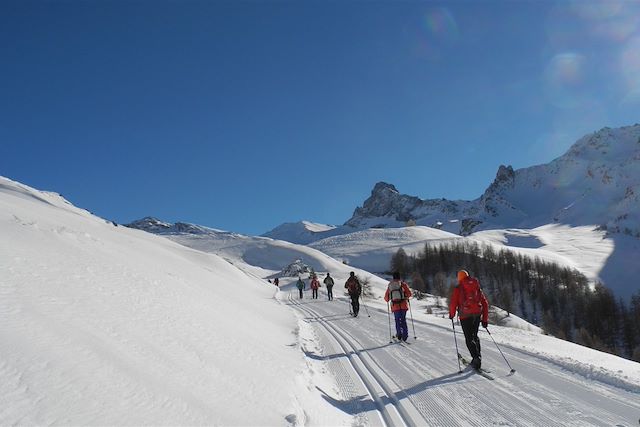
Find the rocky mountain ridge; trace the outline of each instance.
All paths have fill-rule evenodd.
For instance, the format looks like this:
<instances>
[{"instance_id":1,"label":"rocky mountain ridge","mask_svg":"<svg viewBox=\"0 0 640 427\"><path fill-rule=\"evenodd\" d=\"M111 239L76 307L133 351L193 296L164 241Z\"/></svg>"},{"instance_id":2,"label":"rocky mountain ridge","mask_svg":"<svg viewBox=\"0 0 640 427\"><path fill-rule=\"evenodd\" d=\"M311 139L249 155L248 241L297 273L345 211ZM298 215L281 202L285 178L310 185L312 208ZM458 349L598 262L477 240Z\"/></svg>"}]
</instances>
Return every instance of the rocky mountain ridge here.
<instances>
[{"instance_id":1,"label":"rocky mountain ridge","mask_svg":"<svg viewBox=\"0 0 640 427\"><path fill-rule=\"evenodd\" d=\"M480 197L472 201L454 201L443 199L432 199L422 200L414 196L402 195L392 184L380 182L375 185L371 195L344 225L353 229L396 227L408 225L424 225L464 235L480 230L499 228L534 228L545 224L558 223L573 225L595 225L610 231L640 237L640 125L631 126L615 129L606 128L580 139L563 155L547 164L515 170L510 166L500 165L494 180Z\"/></svg>"}]
</instances>

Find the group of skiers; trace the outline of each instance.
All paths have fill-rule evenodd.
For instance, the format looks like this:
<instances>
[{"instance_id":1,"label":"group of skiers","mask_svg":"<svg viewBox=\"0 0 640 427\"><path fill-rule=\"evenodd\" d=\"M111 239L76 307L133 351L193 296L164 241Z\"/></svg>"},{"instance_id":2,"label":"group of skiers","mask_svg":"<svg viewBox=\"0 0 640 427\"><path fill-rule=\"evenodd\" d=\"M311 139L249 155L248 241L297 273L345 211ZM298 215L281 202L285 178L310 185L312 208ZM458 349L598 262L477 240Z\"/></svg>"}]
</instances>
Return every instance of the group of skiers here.
<instances>
[{"instance_id":1,"label":"group of skiers","mask_svg":"<svg viewBox=\"0 0 640 427\"><path fill-rule=\"evenodd\" d=\"M313 274L309 285L312 291L312 299L318 299L318 290L321 286L316 274ZM332 290L334 285L334 281L328 272L326 276L323 281L323 282L327 288L327 292L328 300L333 300L333 294ZM306 288L306 285L303 279L299 276L297 281L296 286L299 291L299 298L303 298L303 292Z\"/></svg>"},{"instance_id":2,"label":"group of skiers","mask_svg":"<svg viewBox=\"0 0 640 427\"><path fill-rule=\"evenodd\" d=\"M465 338L466 345L472 358L470 365L478 371L481 367L481 348L478 333L481 324L486 330L488 326L488 302L482 290L478 279L471 277L466 270L460 270L457 274L457 284L450 299L449 310L449 317L452 321L457 313ZM395 338L400 341L407 341L409 332L406 317L407 312L410 308L411 291L407 283L401 280L400 272L394 272L392 280L388 283L384 298L394 316L396 333ZM359 302L362 292L362 286L354 272L351 272L344 286L351 300L351 313L354 318L358 316L360 306ZM332 291L334 284L333 279L328 272L323 282L327 288L328 300L334 300ZM317 299L320 285L317 275L313 274L310 283L313 299ZM299 297L303 299L303 290L307 289L304 281L300 276L296 284L299 291Z\"/></svg>"}]
</instances>

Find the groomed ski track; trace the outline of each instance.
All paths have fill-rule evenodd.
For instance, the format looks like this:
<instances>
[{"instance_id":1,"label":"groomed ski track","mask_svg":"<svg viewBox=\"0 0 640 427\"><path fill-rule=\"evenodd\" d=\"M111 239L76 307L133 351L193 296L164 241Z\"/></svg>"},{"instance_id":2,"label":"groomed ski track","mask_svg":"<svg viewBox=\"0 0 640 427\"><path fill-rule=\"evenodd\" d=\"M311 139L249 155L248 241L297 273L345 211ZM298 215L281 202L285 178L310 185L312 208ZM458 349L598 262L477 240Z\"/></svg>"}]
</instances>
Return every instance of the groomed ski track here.
<instances>
[{"instance_id":1,"label":"groomed ski track","mask_svg":"<svg viewBox=\"0 0 640 427\"><path fill-rule=\"evenodd\" d=\"M307 291L302 299L298 299L298 292L287 286L281 288L279 299L286 301L314 331L322 354L306 352L307 357L323 361L339 388L339 397L319 388L325 400L354 417L352 425L391 426L479 426L499 425L520 426L625 426L637 425L640 414L640 399L638 394L591 380L531 355L502 346L503 352L517 372L509 376L509 368L488 335L481 332L483 365L492 371L494 382L475 374L469 367L459 374L451 328L415 321L416 341L408 314L410 344L389 343L389 318L386 312L362 304L358 318L349 316L349 298L340 296L329 302L324 291L315 301ZM462 333L456 328L461 353L467 353ZM337 284L333 295L343 294Z\"/></svg>"}]
</instances>

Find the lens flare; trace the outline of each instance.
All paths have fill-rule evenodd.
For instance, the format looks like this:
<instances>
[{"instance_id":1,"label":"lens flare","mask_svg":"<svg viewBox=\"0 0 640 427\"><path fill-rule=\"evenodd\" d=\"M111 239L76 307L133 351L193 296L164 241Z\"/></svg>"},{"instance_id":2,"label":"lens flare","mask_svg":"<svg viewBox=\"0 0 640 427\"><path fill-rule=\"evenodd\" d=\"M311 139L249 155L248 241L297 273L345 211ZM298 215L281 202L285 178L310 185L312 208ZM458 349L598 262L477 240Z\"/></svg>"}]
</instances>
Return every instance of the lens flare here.
<instances>
[{"instance_id":1,"label":"lens flare","mask_svg":"<svg viewBox=\"0 0 640 427\"><path fill-rule=\"evenodd\" d=\"M551 61L547 69L547 74L554 84L559 85L579 85L583 80L583 71L585 60L583 55L575 53L564 53L555 56Z\"/></svg>"},{"instance_id":2,"label":"lens flare","mask_svg":"<svg viewBox=\"0 0 640 427\"><path fill-rule=\"evenodd\" d=\"M621 55L620 64L621 72L624 77L625 85L624 89L625 93L623 103L640 103L640 36L637 36L629 41L625 46Z\"/></svg>"},{"instance_id":3,"label":"lens flare","mask_svg":"<svg viewBox=\"0 0 640 427\"><path fill-rule=\"evenodd\" d=\"M586 1L580 0L576 1L559 2L551 11L546 26L550 44L554 47L560 49L566 49L586 41L597 42L623 42L636 34L640 26L640 1Z\"/></svg>"},{"instance_id":4,"label":"lens flare","mask_svg":"<svg viewBox=\"0 0 640 427\"><path fill-rule=\"evenodd\" d=\"M554 105L563 108L573 108L583 104L585 100L583 91L585 60L585 56L575 53L563 53L553 57L546 69L545 76L547 96Z\"/></svg>"},{"instance_id":5,"label":"lens flare","mask_svg":"<svg viewBox=\"0 0 640 427\"><path fill-rule=\"evenodd\" d=\"M445 48L458 40L459 36L458 26L452 13L447 8L434 8L429 10L422 15L417 27L414 28L416 37L415 46L415 50L418 56L426 58L430 60L438 60L442 55Z\"/></svg>"},{"instance_id":6,"label":"lens flare","mask_svg":"<svg viewBox=\"0 0 640 427\"><path fill-rule=\"evenodd\" d=\"M611 41L623 41L632 36L637 29L640 23L640 9L637 2L628 2L606 1L597 2L573 1L571 7L573 13L585 23L590 29L592 34L602 39L607 39Z\"/></svg>"},{"instance_id":7,"label":"lens flare","mask_svg":"<svg viewBox=\"0 0 640 427\"><path fill-rule=\"evenodd\" d=\"M577 15L585 19L594 20L608 19L620 16L623 12L625 6L623 2L607 1L597 2L575 1L575 0L571 2L571 7Z\"/></svg>"},{"instance_id":8,"label":"lens flare","mask_svg":"<svg viewBox=\"0 0 640 427\"><path fill-rule=\"evenodd\" d=\"M429 33L438 39L443 41L452 42L457 40L459 35L457 24L453 16L449 10L445 8L436 8L427 12L424 19L425 27Z\"/></svg>"}]
</instances>

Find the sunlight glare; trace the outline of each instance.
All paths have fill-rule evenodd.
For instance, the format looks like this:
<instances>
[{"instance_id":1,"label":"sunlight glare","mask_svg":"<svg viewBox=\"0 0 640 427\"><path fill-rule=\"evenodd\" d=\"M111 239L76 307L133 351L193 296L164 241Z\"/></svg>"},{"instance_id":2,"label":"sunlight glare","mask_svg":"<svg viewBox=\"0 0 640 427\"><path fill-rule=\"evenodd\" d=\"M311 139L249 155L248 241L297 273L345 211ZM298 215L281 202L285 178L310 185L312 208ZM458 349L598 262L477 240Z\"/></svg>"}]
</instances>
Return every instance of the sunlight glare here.
<instances>
[{"instance_id":1,"label":"sunlight glare","mask_svg":"<svg viewBox=\"0 0 640 427\"><path fill-rule=\"evenodd\" d=\"M572 108L578 106L583 102L581 92L584 81L585 56L577 53L568 52L556 55L551 60L545 71L545 77L547 88L547 94L551 102L555 105L562 108Z\"/></svg>"},{"instance_id":2,"label":"sunlight glare","mask_svg":"<svg viewBox=\"0 0 640 427\"><path fill-rule=\"evenodd\" d=\"M629 41L625 46L621 55L620 62L620 68L625 81L625 95L623 101L625 103L640 103L640 36L637 36Z\"/></svg>"}]
</instances>

